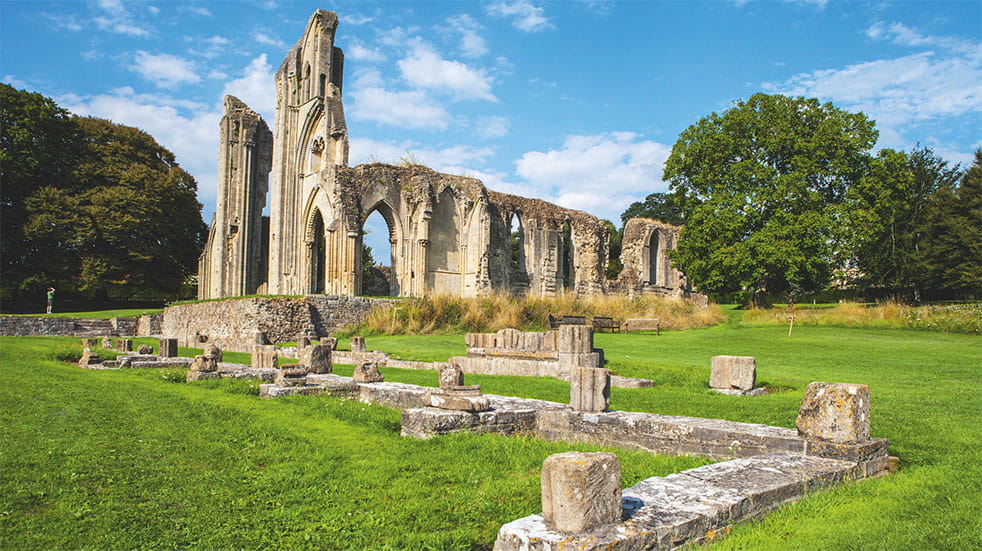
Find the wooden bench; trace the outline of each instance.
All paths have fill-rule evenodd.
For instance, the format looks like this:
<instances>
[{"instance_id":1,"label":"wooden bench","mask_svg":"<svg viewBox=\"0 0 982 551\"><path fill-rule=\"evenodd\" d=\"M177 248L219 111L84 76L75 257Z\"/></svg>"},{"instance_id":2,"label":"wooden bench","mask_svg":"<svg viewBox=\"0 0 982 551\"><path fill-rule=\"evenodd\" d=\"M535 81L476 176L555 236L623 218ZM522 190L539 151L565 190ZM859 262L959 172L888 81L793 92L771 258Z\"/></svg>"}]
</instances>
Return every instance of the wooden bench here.
<instances>
[{"instance_id":1,"label":"wooden bench","mask_svg":"<svg viewBox=\"0 0 982 551\"><path fill-rule=\"evenodd\" d=\"M550 329L556 329L561 325L590 325L585 316L561 316L557 318L551 314L548 314L547 319Z\"/></svg>"},{"instance_id":2,"label":"wooden bench","mask_svg":"<svg viewBox=\"0 0 982 551\"><path fill-rule=\"evenodd\" d=\"M660 319L656 318L632 318L630 319L626 319L622 328L626 331L656 331L656 334L660 334Z\"/></svg>"},{"instance_id":3,"label":"wooden bench","mask_svg":"<svg viewBox=\"0 0 982 551\"><path fill-rule=\"evenodd\" d=\"M611 317L595 316L592 319L592 325L595 331L601 332L606 331L615 332L619 331L620 327Z\"/></svg>"}]
</instances>

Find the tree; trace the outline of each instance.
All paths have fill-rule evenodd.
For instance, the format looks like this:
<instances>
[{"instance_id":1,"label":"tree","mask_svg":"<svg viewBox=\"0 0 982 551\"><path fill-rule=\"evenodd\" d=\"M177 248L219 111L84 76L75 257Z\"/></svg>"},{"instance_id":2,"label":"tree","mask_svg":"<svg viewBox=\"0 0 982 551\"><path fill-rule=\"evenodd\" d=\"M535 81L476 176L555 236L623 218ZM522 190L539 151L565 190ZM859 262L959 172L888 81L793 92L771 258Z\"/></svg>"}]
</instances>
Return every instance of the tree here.
<instances>
[{"instance_id":1,"label":"tree","mask_svg":"<svg viewBox=\"0 0 982 551\"><path fill-rule=\"evenodd\" d=\"M923 259L920 252L927 238L929 214L938 194L950 194L955 190L960 172L957 166L952 168L929 148L920 148L908 154L885 149L871 162L868 173L847 192L841 221L843 232L842 246L848 263L855 267L856 275L852 282L869 295L886 295L902 300L920 300L922 289L930 283L925 279Z\"/></svg>"},{"instance_id":2,"label":"tree","mask_svg":"<svg viewBox=\"0 0 982 551\"><path fill-rule=\"evenodd\" d=\"M963 173L958 187L942 186L928 204L927 220L923 243L917 255L917 259L922 267L923 284L926 288L938 290L950 297L982 298L982 150L976 150L974 164Z\"/></svg>"},{"instance_id":3,"label":"tree","mask_svg":"<svg viewBox=\"0 0 982 551\"><path fill-rule=\"evenodd\" d=\"M0 286L5 302L25 303L49 284L68 294L76 293L99 301L176 298L187 276L194 272L208 230L201 218L195 179L176 163L174 155L141 130L99 119L72 117L45 97L3 87L4 126L2 156L5 194L2 210L4 225L4 272ZM8 242L7 229L21 241ZM14 185L8 188L8 173Z\"/></svg>"},{"instance_id":4,"label":"tree","mask_svg":"<svg viewBox=\"0 0 982 551\"><path fill-rule=\"evenodd\" d=\"M605 275L607 280L616 280L623 269L623 265L620 258L622 251L623 228L619 231L610 220L602 220L607 228L609 237L607 245L608 259L608 267Z\"/></svg>"},{"instance_id":5,"label":"tree","mask_svg":"<svg viewBox=\"0 0 982 551\"><path fill-rule=\"evenodd\" d=\"M632 203L625 212L621 214L622 228L630 218L649 218L676 226L682 226L684 222L684 203L687 196L677 193L663 193L659 192L650 194L642 201Z\"/></svg>"},{"instance_id":6,"label":"tree","mask_svg":"<svg viewBox=\"0 0 982 551\"><path fill-rule=\"evenodd\" d=\"M0 301L8 304L22 289L37 297L47 287L45 282L24 281L34 273L34 267L26 263L25 244L24 227L28 219L27 200L41 188L64 186L71 178L71 168L77 152L78 132L69 112L61 108L53 101L39 94L20 91L0 82L0 271L2 278L0 285ZM51 254L60 254L62 249L51 249Z\"/></svg>"},{"instance_id":7,"label":"tree","mask_svg":"<svg viewBox=\"0 0 982 551\"><path fill-rule=\"evenodd\" d=\"M665 173L675 192L685 196L684 221L677 250L670 253L675 264L702 293L747 292L755 304L766 302L768 297L822 290L832 273L833 232L836 210L848 188L860 178L869 162L868 152L878 136L873 123L862 114L849 113L813 99L757 94L721 114L712 113L681 133L666 163Z\"/></svg>"}]
</instances>

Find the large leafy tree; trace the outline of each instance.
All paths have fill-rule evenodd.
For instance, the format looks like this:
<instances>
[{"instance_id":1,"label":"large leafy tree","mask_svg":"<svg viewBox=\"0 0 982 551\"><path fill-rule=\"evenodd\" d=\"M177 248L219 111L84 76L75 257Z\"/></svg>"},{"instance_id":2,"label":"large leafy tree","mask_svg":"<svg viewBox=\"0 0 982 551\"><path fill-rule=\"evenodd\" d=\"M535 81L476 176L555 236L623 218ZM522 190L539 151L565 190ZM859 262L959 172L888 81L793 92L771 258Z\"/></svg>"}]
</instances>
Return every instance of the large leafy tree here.
<instances>
[{"instance_id":1,"label":"large leafy tree","mask_svg":"<svg viewBox=\"0 0 982 551\"><path fill-rule=\"evenodd\" d=\"M920 300L924 285L932 285L925 277L922 249L928 240L929 216L940 207L941 195L950 196L955 190L960 174L958 167L952 167L928 148L920 148L908 154L885 149L872 161L868 173L847 192L841 221L843 230L842 249L847 264L855 268L852 282L869 295L889 296L903 300Z\"/></svg>"},{"instance_id":2,"label":"large leafy tree","mask_svg":"<svg viewBox=\"0 0 982 551\"><path fill-rule=\"evenodd\" d=\"M767 302L768 297L822 290L832 274L834 217L846 191L864 174L869 161L868 152L877 139L874 123L862 114L850 113L812 99L757 94L721 114L713 113L682 132L666 163L665 173L675 191L686 196L685 223L673 260L697 288L708 293L748 292L755 303Z\"/></svg>"},{"instance_id":3,"label":"large leafy tree","mask_svg":"<svg viewBox=\"0 0 982 551\"><path fill-rule=\"evenodd\" d=\"M5 302L25 303L50 285L70 294L75 293L98 300L158 299L176 297L186 277L194 271L206 234L194 178L177 164L173 154L143 131L94 118L70 117L48 99L4 86L4 119L32 121L36 147L7 147L7 126L4 130L3 156L5 172L8 158L17 157L17 197L3 202L3 220L21 240L18 244L5 241L2 289ZM40 126L35 120L40 110L22 106L44 104L63 125ZM45 172L30 167L46 166Z\"/></svg>"}]
</instances>

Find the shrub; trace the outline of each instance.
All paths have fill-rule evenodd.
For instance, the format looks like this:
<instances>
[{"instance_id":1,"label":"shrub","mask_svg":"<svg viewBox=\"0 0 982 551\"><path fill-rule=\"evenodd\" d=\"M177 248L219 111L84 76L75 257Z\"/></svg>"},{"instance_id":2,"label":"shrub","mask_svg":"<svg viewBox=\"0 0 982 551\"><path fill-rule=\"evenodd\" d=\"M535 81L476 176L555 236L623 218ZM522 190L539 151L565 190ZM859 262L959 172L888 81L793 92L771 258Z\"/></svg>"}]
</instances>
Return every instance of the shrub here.
<instances>
[{"instance_id":1,"label":"shrub","mask_svg":"<svg viewBox=\"0 0 982 551\"><path fill-rule=\"evenodd\" d=\"M175 383L182 383L186 382L187 373L188 369L174 368L166 368L161 371L161 376L164 381Z\"/></svg>"}]
</instances>

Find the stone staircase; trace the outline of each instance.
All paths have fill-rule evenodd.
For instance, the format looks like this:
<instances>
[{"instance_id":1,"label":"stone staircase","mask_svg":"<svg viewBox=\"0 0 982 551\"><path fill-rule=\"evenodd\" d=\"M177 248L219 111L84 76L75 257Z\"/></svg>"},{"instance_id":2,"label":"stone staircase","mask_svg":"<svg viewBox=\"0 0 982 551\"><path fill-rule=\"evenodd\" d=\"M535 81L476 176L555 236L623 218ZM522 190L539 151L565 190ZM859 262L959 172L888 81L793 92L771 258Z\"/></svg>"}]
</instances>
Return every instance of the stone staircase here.
<instances>
[{"instance_id":1,"label":"stone staircase","mask_svg":"<svg viewBox=\"0 0 982 551\"><path fill-rule=\"evenodd\" d=\"M85 338L92 338L106 336L118 336L110 319L98 319L74 318L74 336Z\"/></svg>"}]
</instances>

